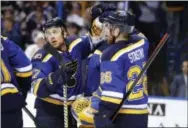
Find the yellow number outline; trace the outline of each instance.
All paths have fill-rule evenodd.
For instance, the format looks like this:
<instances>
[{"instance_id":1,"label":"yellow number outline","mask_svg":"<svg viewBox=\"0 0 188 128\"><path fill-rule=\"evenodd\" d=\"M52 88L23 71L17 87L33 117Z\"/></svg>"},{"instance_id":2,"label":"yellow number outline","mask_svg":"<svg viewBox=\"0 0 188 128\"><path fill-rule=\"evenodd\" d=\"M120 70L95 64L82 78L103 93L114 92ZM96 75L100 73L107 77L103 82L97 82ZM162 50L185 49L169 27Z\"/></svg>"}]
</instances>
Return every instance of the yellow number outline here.
<instances>
[{"instance_id":1,"label":"yellow number outline","mask_svg":"<svg viewBox=\"0 0 188 128\"><path fill-rule=\"evenodd\" d=\"M2 76L1 77L1 81L6 82L11 82L11 74L10 74L8 69L5 64L3 60L1 58L1 63L0 61L1 66L1 70L2 74L1 73ZM3 75L5 77L2 77Z\"/></svg>"},{"instance_id":2,"label":"yellow number outline","mask_svg":"<svg viewBox=\"0 0 188 128\"><path fill-rule=\"evenodd\" d=\"M142 99L144 96L145 93L147 95L148 94L147 91L147 77L145 73L140 79L137 84L136 87L143 85L143 88L141 88L136 91L133 90L128 99L130 101L139 100L137 99ZM126 84L126 88L128 91L134 82L136 80L133 78L135 74L136 75L138 76L142 69L141 70L140 66L136 65L135 66L131 66L128 71L127 73L127 77L129 81L127 85ZM144 68L145 63L144 61L143 66Z\"/></svg>"}]
</instances>

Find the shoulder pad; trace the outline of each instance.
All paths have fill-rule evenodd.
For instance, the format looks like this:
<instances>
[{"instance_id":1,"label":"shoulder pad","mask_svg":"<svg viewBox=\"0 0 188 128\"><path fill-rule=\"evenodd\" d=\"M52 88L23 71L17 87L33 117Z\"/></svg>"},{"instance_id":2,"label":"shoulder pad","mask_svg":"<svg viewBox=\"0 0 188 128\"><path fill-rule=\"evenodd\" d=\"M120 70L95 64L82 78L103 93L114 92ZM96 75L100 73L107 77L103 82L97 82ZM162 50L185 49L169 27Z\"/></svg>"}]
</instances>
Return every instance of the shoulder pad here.
<instances>
[{"instance_id":1,"label":"shoulder pad","mask_svg":"<svg viewBox=\"0 0 188 128\"><path fill-rule=\"evenodd\" d=\"M48 56L52 54L48 54L44 49L39 49L34 55L32 58L32 61L37 61L35 60L40 61L42 61Z\"/></svg>"},{"instance_id":2,"label":"shoulder pad","mask_svg":"<svg viewBox=\"0 0 188 128\"><path fill-rule=\"evenodd\" d=\"M145 40L142 38L139 37L135 39L131 39L131 38L127 41L123 41L119 43L115 44L112 45L105 50L104 51L102 55L102 56L101 60L103 61L108 60L112 61L116 61L119 57L128 52L145 44Z\"/></svg>"},{"instance_id":3,"label":"shoulder pad","mask_svg":"<svg viewBox=\"0 0 188 128\"><path fill-rule=\"evenodd\" d=\"M124 43L119 43L111 45L106 49L104 50L101 58L101 61L106 61L111 59L113 55L121 49L121 48L126 46L126 44Z\"/></svg>"}]
</instances>

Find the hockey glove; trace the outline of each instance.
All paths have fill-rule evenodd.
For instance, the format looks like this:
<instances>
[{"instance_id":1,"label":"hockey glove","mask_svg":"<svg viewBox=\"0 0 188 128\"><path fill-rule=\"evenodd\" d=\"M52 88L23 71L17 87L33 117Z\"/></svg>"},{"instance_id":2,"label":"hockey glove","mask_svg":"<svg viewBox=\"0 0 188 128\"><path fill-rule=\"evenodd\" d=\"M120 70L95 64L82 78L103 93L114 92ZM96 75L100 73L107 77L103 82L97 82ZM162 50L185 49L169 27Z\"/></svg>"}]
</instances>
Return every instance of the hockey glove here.
<instances>
[{"instance_id":1,"label":"hockey glove","mask_svg":"<svg viewBox=\"0 0 188 128\"><path fill-rule=\"evenodd\" d=\"M49 74L47 78L45 80L46 83L48 88L51 92L55 92L57 88L64 84L66 80L65 81L66 77L66 71L65 73L62 69L58 69L54 72Z\"/></svg>"},{"instance_id":2,"label":"hockey glove","mask_svg":"<svg viewBox=\"0 0 188 128\"><path fill-rule=\"evenodd\" d=\"M46 77L46 82L49 89L53 92L55 92L58 88L62 87L66 82L67 84L67 85L71 87L72 86L75 84L75 78L74 80L73 76L77 70L77 66L78 64L77 60L71 62L67 64L66 63L66 68L64 69L61 68L56 70L56 71L48 75L47 79Z\"/></svg>"}]
</instances>

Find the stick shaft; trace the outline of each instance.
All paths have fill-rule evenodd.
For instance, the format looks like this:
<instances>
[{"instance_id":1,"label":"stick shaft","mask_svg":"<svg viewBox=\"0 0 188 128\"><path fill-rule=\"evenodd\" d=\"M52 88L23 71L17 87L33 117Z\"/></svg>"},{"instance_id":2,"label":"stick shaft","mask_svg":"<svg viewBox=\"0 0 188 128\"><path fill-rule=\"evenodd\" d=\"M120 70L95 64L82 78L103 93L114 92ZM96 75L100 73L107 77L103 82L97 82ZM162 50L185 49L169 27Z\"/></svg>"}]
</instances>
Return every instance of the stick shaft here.
<instances>
[{"instance_id":1,"label":"stick shaft","mask_svg":"<svg viewBox=\"0 0 188 128\"><path fill-rule=\"evenodd\" d=\"M34 122L37 126L39 128L43 128L39 121L35 118L33 114L29 111L27 107L23 107L23 109Z\"/></svg>"},{"instance_id":2,"label":"stick shaft","mask_svg":"<svg viewBox=\"0 0 188 128\"><path fill-rule=\"evenodd\" d=\"M69 121L68 120L68 109L67 96L67 85L65 85L63 86L63 90L64 100L65 98L64 103L64 127L67 128L68 128Z\"/></svg>"}]
</instances>

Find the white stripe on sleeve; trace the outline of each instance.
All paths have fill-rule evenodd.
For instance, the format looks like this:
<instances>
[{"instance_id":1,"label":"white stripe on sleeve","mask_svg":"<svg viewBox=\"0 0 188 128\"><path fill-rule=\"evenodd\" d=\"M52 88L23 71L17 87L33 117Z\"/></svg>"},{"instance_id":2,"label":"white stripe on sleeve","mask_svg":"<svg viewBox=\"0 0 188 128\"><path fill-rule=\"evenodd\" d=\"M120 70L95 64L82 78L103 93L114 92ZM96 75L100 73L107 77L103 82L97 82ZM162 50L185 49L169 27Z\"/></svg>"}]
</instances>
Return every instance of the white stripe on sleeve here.
<instances>
[{"instance_id":1,"label":"white stripe on sleeve","mask_svg":"<svg viewBox=\"0 0 188 128\"><path fill-rule=\"evenodd\" d=\"M15 68L15 70L17 70L19 72L27 72L32 70L32 64L29 65L21 68Z\"/></svg>"},{"instance_id":2,"label":"white stripe on sleeve","mask_svg":"<svg viewBox=\"0 0 188 128\"><path fill-rule=\"evenodd\" d=\"M110 91L102 91L102 96L107 96L119 98L123 98L123 93L116 92Z\"/></svg>"}]
</instances>

